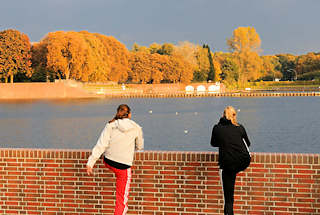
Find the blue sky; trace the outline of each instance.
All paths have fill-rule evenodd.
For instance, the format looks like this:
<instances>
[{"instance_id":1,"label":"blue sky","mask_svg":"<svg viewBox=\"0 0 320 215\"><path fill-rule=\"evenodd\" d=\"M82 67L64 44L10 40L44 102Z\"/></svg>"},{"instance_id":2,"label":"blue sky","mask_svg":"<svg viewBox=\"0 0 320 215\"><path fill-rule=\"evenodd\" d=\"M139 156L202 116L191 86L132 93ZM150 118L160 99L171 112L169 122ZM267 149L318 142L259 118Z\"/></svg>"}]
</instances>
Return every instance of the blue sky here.
<instances>
[{"instance_id":1,"label":"blue sky","mask_svg":"<svg viewBox=\"0 0 320 215\"><path fill-rule=\"evenodd\" d=\"M167 42L176 44L180 41L187 41L197 44L208 43L213 51L229 51L225 41L232 36L233 30L241 26L251 26L255 28L261 39L262 55L270 55L282 53L289 53L297 55L305 54L309 52L320 52L320 17L319 13L320 5L320 0L14 0L6 1L1 1L0 30L14 28L28 35L31 41L40 41L47 33L60 30L69 31L78 31L85 30L113 36L126 45L129 50L135 42L141 45L148 46L154 42L162 44Z\"/></svg>"}]
</instances>

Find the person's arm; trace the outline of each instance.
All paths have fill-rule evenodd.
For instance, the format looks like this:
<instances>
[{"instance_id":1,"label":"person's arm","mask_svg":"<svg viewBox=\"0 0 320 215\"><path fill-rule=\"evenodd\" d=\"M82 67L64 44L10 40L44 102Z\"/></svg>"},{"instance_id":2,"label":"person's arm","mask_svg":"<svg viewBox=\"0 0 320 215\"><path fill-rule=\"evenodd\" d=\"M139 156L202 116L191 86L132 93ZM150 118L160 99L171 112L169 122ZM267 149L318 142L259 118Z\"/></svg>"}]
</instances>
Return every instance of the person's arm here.
<instances>
[{"instance_id":1,"label":"person's arm","mask_svg":"<svg viewBox=\"0 0 320 215\"><path fill-rule=\"evenodd\" d=\"M220 147L220 144L217 142L216 137L216 125L215 125L212 130L211 140L210 144L211 142L211 146L216 147Z\"/></svg>"},{"instance_id":2,"label":"person's arm","mask_svg":"<svg viewBox=\"0 0 320 215\"><path fill-rule=\"evenodd\" d=\"M250 141L247 135L245 128L241 125L242 131L243 135L242 133L243 136L242 137L245 141L248 147L251 145Z\"/></svg>"},{"instance_id":3,"label":"person's arm","mask_svg":"<svg viewBox=\"0 0 320 215\"><path fill-rule=\"evenodd\" d=\"M88 175L92 175L92 170L94 165L101 155L106 149L109 145L110 136L111 128L111 127L108 123L102 132L97 142L97 143L93 149L91 154L89 158L88 157L87 167L87 171Z\"/></svg>"},{"instance_id":4,"label":"person's arm","mask_svg":"<svg viewBox=\"0 0 320 215\"><path fill-rule=\"evenodd\" d=\"M144 141L142 129L143 128L139 127L138 132L138 134L135 140L135 149L138 150L143 150L144 146Z\"/></svg>"}]
</instances>

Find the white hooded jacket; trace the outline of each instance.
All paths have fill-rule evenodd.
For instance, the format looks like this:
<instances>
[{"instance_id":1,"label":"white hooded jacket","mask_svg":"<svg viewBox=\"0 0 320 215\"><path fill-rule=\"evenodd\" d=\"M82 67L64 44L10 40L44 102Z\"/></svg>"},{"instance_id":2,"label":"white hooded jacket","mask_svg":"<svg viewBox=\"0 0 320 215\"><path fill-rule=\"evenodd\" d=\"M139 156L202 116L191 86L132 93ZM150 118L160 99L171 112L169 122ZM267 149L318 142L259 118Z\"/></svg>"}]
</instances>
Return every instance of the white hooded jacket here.
<instances>
[{"instance_id":1,"label":"white hooded jacket","mask_svg":"<svg viewBox=\"0 0 320 215\"><path fill-rule=\"evenodd\" d=\"M137 150L142 150L144 145L144 141L143 136L142 129L139 125L129 118L116 120L111 123L107 123L98 140L97 143L93 149L91 155L88 159L87 166L93 167L96 162L100 157L103 152L104 156L110 160L131 166L133 161L135 148Z\"/></svg>"}]
</instances>

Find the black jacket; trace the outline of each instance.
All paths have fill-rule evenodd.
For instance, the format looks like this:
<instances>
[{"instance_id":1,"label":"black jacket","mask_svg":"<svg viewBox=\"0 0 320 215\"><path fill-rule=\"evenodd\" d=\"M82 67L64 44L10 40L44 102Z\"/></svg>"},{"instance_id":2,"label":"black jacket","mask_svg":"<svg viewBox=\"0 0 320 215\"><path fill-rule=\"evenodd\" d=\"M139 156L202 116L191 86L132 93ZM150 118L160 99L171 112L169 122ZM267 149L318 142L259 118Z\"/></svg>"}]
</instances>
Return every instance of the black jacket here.
<instances>
[{"instance_id":1,"label":"black jacket","mask_svg":"<svg viewBox=\"0 0 320 215\"><path fill-rule=\"evenodd\" d=\"M222 117L219 122L219 123L214 126L212 131L211 144L214 147L219 147L219 165L221 169L228 170L233 172L237 172L241 171L245 169L249 166L251 159L250 154L244 142L245 141L248 147L251 145L244 127L242 125L236 126L232 124L230 120L229 120L224 117Z\"/></svg>"}]
</instances>

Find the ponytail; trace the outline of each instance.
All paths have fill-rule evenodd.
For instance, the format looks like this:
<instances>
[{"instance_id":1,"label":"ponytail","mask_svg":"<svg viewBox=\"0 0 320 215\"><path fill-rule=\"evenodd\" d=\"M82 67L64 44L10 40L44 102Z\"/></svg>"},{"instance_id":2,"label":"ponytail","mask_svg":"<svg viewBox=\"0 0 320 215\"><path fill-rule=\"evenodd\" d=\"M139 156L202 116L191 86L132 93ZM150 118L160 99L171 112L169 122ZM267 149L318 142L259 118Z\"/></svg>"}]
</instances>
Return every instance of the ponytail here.
<instances>
[{"instance_id":1,"label":"ponytail","mask_svg":"<svg viewBox=\"0 0 320 215\"><path fill-rule=\"evenodd\" d=\"M224 111L223 116L227 119L231 121L233 125L238 126L239 126L239 125L237 121L237 114L235 110L232 106L227 106Z\"/></svg>"}]
</instances>

